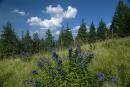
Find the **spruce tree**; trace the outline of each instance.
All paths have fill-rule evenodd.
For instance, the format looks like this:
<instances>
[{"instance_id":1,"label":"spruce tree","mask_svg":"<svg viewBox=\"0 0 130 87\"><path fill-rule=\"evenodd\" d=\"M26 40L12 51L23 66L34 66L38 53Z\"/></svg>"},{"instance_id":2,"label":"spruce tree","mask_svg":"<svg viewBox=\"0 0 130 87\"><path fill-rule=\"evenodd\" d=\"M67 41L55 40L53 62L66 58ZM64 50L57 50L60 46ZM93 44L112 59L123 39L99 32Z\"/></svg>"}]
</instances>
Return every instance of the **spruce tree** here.
<instances>
[{"instance_id":1,"label":"spruce tree","mask_svg":"<svg viewBox=\"0 0 130 87\"><path fill-rule=\"evenodd\" d=\"M88 40L88 36L86 30L87 32L86 24L83 18L82 21L82 22L78 31L77 37L76 38L76 42L81 43L79 44L83 44L87 42Z\"/></svg>"},{"instance_id":2,"label":"spruce tree","mask_svg":"<svg viewBox=\"0 0 130 87\"><path fill-rule=\"evenodd\" d=\"M95 43L96 39L96 31L94 23L92 21L90 28L89 34L89 38L88 42L91 43Z\"/></svg>"},{"instance_id":3,"label":"spruce tree","mask_svg":"<svg viewBox=\"0 0 130 87\"><path fill-rule=\"evenodd\" d=\"M128 23L129 19L129 14L130 16L129 11L129 9L127 5L122 1L124 0L119 0L115 13L112 19L112 24L110 28L110 32L111 36L115 36L124 37L129 35L130 33L130 28L128 27L129 25L129 21Z\"/></svg>"},{"instance_id":4,"label":"spruce tree","mask_svg":"<svg viewBox=\"0 0 130 87\"><path fill-rule=\"evenodd\" d=\"M74 41L73 38L71 30L68 25L67 26L64 32L64 39L63 43L64 41L64 46L67 47L72 46Z\"/></svg>"},{"instance_id":5,"label":"spruce tree","mask_svg":"<svg viewBox=\"0 0 130 87\"><path fill-rule=\"evenodd\" d=\"M48 29L46 33L45 42L46 51L47 50L51 50L52 47L54 47L54 42L53 37L50 30Z\"/></svg>"},{"instance_id":6,"label":"spruce tree","mask_svg":"<svg viewBox=\"0 0 130 87\"><path fill-rule=\"evenodd\" d=\"M105 22L101 19L100 23L99 21L99 26L97 32L97 39L100 40L105 40L107 37L107 30Z\"/></svg>"},{"instance_id":7,"label":"spruce tree","mask_svg":"<svg viewBox=\"0 0 130 87\"><path fill-rule=\"evenodd\" d=\"M29 32L28 30L25 35L26 36L23 36L22 42L24 50L23 52L25 53L32 54L33 52L33 42Z\"/></svg>"},{"instance_id":8,"label":"spruce tree","mask_svg":"<svg viewBox=\"0 0 130 87\"><path fill-rule=\"evenodd\" d=\"M0 40L1 44L0 45L0 53L2 58L8 56L12 56L16 54L17 54L18 50L18 39L15 32L14 31L12 26L10 22L7 22L6 25L3 26L3 31L1 33L0 38L1 36Z\"/></svg>"},{"instance_id":9,"label":"spruce tree","mask_svg":"<svg viewBox=\"0 0 130 87\"><path fill-rule=\"evenodd\" d=\"M43 37L40 41L40 51L45 51L45 41Z\"/></svg>"},{"instance_id":10,"label":"spruce tree","mask_svg":"<svg viewBox=\"0 0 130 87\"><path fill-rule=\"evenodd\" d=\"M40 40L38 34L39 33L34 33L33 36L33 52L36 53L40 51Z\"/></svg>"},{"instance_id":11,"label":"spruce tree","mask_svg":"<svg viewBox=\"0 0 130 87\"><path fill-rule=\"evenodd\" d=\"M58 43L58 47L63 47L64 45L64 27L62 27L59 35L57 45Z\"/></svg>"}]
</instances>

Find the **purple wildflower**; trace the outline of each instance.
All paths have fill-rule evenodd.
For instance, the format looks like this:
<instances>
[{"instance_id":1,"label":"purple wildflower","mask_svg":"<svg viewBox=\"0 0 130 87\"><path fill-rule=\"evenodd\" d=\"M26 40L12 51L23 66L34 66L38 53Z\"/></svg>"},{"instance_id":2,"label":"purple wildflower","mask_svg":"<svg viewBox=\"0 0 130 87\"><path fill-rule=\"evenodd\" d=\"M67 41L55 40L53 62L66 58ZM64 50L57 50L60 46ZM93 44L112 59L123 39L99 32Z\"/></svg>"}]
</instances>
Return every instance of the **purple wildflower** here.
<instances>
[{"instance_id":1,"label":"purple wildflower","mask_svg":"<svg viewBox=\"0 0 130 87\"><path fill-rule=\"evenodd\" d=\"M37 64L38 67L41 68L45 65L40 61L38 61Z\"/></svg>"},{"instance_id":2,"label":"purple wildflower","mask_svg":"<svg viewBox=\"0 0 130 87\"><path fill-rule=\"evenodd\" d=\"M75 51L76 56L80 55L81 51L81 48L79 44L78 43Z\"/></svg>"},{"instance_id":3,"label":"purple wildflower","mask_svg":"<svg viewBox=\"0 0 130 87\"><path fill-rule=\"evenodd\" d=\"M57 59L56 62L59 66L62 62L60 59Z\"/></svg>"},{"instance_id":4,"label":"purple wildflower","mask_svg":"<svg viewBox=\"0 0 130 87\"><path fill-rule=\"evenodd\" d=\"M39 73L35 70L32 70L32 74L35 75Z\"/></svg>"},{"instance_id":5,"label":"purple wildflower","mask_svg":"<svg viewBox=\"0 0 130 87\"><path fill-rule=\"evenodd\" d=\"M37 87L37 80L34 80L34 87Z\"/></svg>"},{"instance_id":6,"label":"purple wildflower","mask_svg":"<svg viewBox=\"0 0 130 87\"><path fill-rule=\"evenodd\" d=\"M25 84L30 84L34 81L30 80L23 80L22 83Z\"/></svg>"},{"instance_id":7,"label":"purple wildflower","mask_svg":"<svg viewBox=\"0 0 130 87\"><path fill-rule=\"evenodd\" d=\"M104 81L105 78L104 73L100 72L99 71L96 75L99 81Z\"/></svg>"},{"instance_id":8,"label":"purple wildflower","mask_svg":"<svg viewBox=\"0 0 130 87\"><path fill-rule=\"evenodd\" d=\"M72 48L69 48L68 51L70 61L72 56L72 50L73 52Z\"/></svg>"},{"instance_id":9,"label":"purple wildflower","mask_svg":"<svg viewBox=\"0 0 130 87\"><path fill-rule=\"evenodd\" d=\"M94 53L92 51L88 51L88 57L91 59L95 58L94 57Z\"/></svg>"},{"instance_id":10,"label":"purple wildflower","mask_svg":"<svg viewBox=\"0 0 130 87\"><path fill-rule=\"evenodd\" d=\"M115 76L111 76L110 78L111 82L112 80L113 82L117 80L117 79Z\"/></svg>"},{"instance_id":11,"label":"purple wildflower","mask_svg":"<svg viewBox=\"0 0 130 87\"><path fill-rule=\"evenodd\" d=\"M39 68L43 68L45 64L50 64L49 60L46 58L40 58L40 60L38 60L37 65Z\"/></svg>"},{"instance_id":12,"label":"purple wildflower","mask_svg":"<svg viewBox=\"0 0 130 87\"><path fill-rule=\"evenodd\" d=\"M94 53L92 51L88 50L88 63L90 63L94 57Z\"/></svg>"},{"instance_id":13,"label":"purple wildflower","mask_svg":"<svg viewBox=\"0 0 130 87\"><path fill-rule=\"evenodd\" d=\"M57 59L58 57L58 56L54 50L52 53L52 58Z\"/></svg>"}]
</instances>

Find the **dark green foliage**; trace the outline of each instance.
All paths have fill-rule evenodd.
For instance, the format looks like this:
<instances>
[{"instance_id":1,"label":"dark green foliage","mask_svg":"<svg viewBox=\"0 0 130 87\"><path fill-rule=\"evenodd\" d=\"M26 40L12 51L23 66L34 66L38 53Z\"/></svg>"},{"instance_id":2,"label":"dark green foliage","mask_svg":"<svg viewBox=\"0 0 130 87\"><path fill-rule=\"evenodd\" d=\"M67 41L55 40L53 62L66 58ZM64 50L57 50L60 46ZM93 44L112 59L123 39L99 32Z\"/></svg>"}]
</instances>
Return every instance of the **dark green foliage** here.
<instances>
[{"instance_id":1,"label":"dark green foliage","mask_svg":"<svg viewBox=\"0 0 130 87\"><path fill-rule=\"evenodd\" d=\"M88 40L87 30L85 21L83 20L85 19L83 19L79 29L78 32L76 39L76 42L82 44L86 43Z\"/></svg>"},{"instance_id":2,"label":"dark green foliage","mask_svg":"<svg viewBox=\"0 0 130 87\"><path fill-rule=\"evenodd\" d=\"M50 30L48 29L46 33L45 44L45 49L47 50L51 50L52 47L54 47L55 43L52 35Z\"/></svg>"},{"instance_id":3,"label":"dark green foliage","mask_svg":"<svg viewBox=\"0 0 130 87\"><path fill-rule=\"evenodd\" d=\"M33 52L36 53L40 51L40 40L38 34L39 33L34 33L33 36Z\"/></svg>"},{"instance_id":4,"label":"dark green foliage","mask_svg":"<svg viewBox=\"0 0 130 87\"><path fill-rule=\"evenodd\" d=\"M0 40L0 44L1 42L0 47L0 54L1 58L14 55L15 54L17 54L18 50L18 39L14 31L10 22L7 22L7 24L3 26L3 30L0 36L1 37Z\"/></svg>"},{"instance_id":5,"label":"dark green foliage","mask_svg":"<svg viewBox=\"0 0 130 87\"><path fill-rule=\"evenodd\" d=\"M67 26L65 30L63 26L63 28L60 33L58 40L58 44L62 47L66 47L65 48L73 45L74 42L71 30L67 24Z\"/></svg>"},{"instance_id":6,"label":"dark green foliage","mask_svg":"<svg viewBox=\"0 0 130 87\"><path fill-rule=\"evenodd\" d=\"M65 39L64 32L64 27L62 27L60 32L57 44L61 47L64 47L64 37Z\"/></svg>"},{"instance_id":7,"label":"dark green foliage","mask_svg":"<svg viewBox=\"0 0 130 87\"><path fill-rule=\"evenodd\" d=\"M74 41L73 38L72 34L71 29L67 26L65 30L64 31L64 46L67 47L72 46Z\"/></svg>"},{"instance_id":8,"label":"dark green foliage","mask_svg":"<svg viewBox=\"0 0 130 87\"><path fill-rule=\"evenodd\" d=\"M88 42L91 43L95 43L96 39L96 30L94 25L92 21L90 28L89 34L89 38Z\"/></svg>"},{"instance_id":9,"label":"dark green foliage","mask_svg":"<svg viewBox=\"0 0 130 87\"><path fill-rule=\"evenodd\" d=\"M112 24L110 28L110 33L112 37L116 36L123 37L130 35L130 26L129 28L130 21L129 23L130 19L130 14L128 6L122 1L124 0L119 0L115 13L112 19Z\"/></svg>"},{"instance_id":10,"label":"dark green foliage","mask_svg":"<svg viewBox=\"0 0 130 87\"><path fill-rule=\"evenodd\" d=\"M102 20L99 22L99 26L97 32L97 39L100 40L105 40L107 37L107 30L105 22Z\"/></svg>"},{"instance_id":11,"label":"dark green foliage","mask_svg":"<svg viewBox=\"0 0 130 87\"><path fill-rule=\"evenodd\" d=\"M45 40L42 38L40 41L40 51L44 51L45 49Z\"/></svg>"},{"instance_id":12,"label":"dark green foliage","mask_svg":"<svg viewBox=\"0 0 130 87\"><path fill-rule=\"evenodd\" d=\"M24 37L23 35L22 42L23 48L23 52L31 54L33 51L33 42L31 37L29 33L29 31L27 31L25 35Z\"/></svg>"}]
</instances>

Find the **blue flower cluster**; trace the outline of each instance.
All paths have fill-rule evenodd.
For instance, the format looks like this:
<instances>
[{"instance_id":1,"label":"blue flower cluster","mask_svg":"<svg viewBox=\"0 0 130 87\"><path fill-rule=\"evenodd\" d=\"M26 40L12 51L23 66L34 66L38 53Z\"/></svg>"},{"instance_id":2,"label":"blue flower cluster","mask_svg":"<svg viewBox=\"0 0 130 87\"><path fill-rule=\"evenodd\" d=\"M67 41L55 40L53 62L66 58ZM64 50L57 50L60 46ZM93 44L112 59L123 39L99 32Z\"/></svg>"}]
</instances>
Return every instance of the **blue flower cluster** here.
<instances>
[{"instance_id":1,"label":"blue flower cluster","mask_svg":"<svg viewBox=\"0 0 130 87\"><path fill-rule=\"evenodd\" d=\"M62 63L62 62L59 57L54 50L52 53L52 57L55 61L57 64L57 65L61 65Z\"/></svg>"},{"instance_id":2,"label":"blue flower cluster","mask_svg":"<svg viewBox=\"0 0 130 87\"><path fill-rule=\"evenodd\" d=\"M117 79L115 76L111 76L110 78L111 82L112 80L113 82L117 80Z\"/></svg>"},{"instance_id":3,"label":"blue flower cluster","mask_svg":"<svg viewBox=\"0 0 130 87\"><path fill-rule=\"evenodd\" d=\"M104 73L100 72L99 71L96 75L99 81L105 81L105 77ZM113 82L117 80L118 79L114 76L111 76L109 77L111 82L112 80Z\"/></svg>"},{"instance_id":4,"label":"blue flower cluster","mask_svg":"<svg viewBox=\"0 0 130 87\"><path fill-rule=\"evenodd\" d=\"M72 56L73 49L71 48L69 48L68 51L69 56L69 60L71 60Z\"/></svg>"},{"instance_id":5,"label":"blue flower cluster","mask_svg":"<svg viewBox=\"0 0 130 87\"><path fill-rule=\"evenodd\" d=\"M81 48L79 44L77 44L75 52L75 56L80 56L81 52Z\"/></svg>"},{"instance_id":6,"label":"blue flower cluster","mask_svg":"<svg viewBox=\"0 0 130 87\"><path fill-rule=\"evenodd\" d=\"M94 57L94 53L92 51L88 50L87 55L88 53L88 63L90 63Z\"/></svg>"},{"instance_id":7,"label":"blue flower cluster","mask_svg":"<svg viewBox=\"0 0 130 87\"><path fill-rule=\"evenodd\" d=\"M37 87L37 80L34 80L34 87Z\"/></svg>"},{"instance_id":8,"label":"blue flower cluster","mask_svg":"<svg viewBox=\"0 0 130 87\"><path fill-rule=\"evenodd\" d=\"M55 69L57 70L61 77L62 76L63 77L64 75L64 70L62 68L62 60L59 58L58 53L57 55L55 51L52 51L52 57L55 61L57 65ZM61 78L63 79L65 78L63 78Z\"/></svg>"},{"instance_id":9,"label":"blue flower cluster","mask_svg":"<svg viewBox=\"0 0 130 87\"><path fill-rule=\"evenodd\" d=\"M35 75L39 73L35 70L32 70L32 74Z\"/></svg>"},{"instance_id":10,"label":"blue flower cluster","mask_svg":"<svg viewBox=\"0 0 130 87\"><path fill-rule=\"evenodd\" d=\"M23 80L22 83L25 84L32 84L34 82L31 80Z\"/></svg>"},{"instance_id":11,"label":"blue flower cluster","mask_svg":"<svg viewBox=\"0 0 130 87\"><path fill-rule=\"evenodd\" d=\"M99 81L104 81L105 79L104 73L100 72L99 71L96 75Z\"/></svg>"},{"instance_id":12,"label":"blue flower cluster","mask_svg":"<svg viewBox=\"0 0 130 87\"><path fill-rule=\"evenodd\" d=\"M46 64L50 64L49 60L46 58L41 58L37 61L37 65L39 68L43 68L45 65Z\"/></svg>"}]
</instances>

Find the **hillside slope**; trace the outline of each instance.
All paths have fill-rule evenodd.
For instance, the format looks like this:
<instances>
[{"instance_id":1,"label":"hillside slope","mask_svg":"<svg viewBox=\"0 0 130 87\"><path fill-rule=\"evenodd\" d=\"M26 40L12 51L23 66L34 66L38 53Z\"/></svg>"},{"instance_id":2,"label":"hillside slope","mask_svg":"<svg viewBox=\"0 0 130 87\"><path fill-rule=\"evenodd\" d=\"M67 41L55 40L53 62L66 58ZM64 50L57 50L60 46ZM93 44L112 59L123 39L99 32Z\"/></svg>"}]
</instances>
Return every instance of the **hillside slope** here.
<instances>
[{"instance_id":1,"label":"hillside slope","mask_svg":"<svg viewBox=\"0 0 130 87\"><path fill-rule=\"evenodd\" d=\"M98 72L103 72L108 74L110 73L117 77L117 82L116 84L111 82L104 82L103 87L127 87L128 83L130 84L130 37L126 38L120 39L115 39L107 41L99 42L96 43L96 48L92 51L94 51L95 56L92 62L88 67L88 71L93 75L97 73ZM26 61L22 60L19 58L9 58L2 61L0 61L0 87L32 87L32 85L23 85L21 80L30 79L34 76L31 75L31 71L35 69L38 69L36 65L37 60L42 57L50 58L50 53L40 53L33 56L32 56L30 61ZM65 51L58 51L59 56L61 57L63 61L65 61L67 60L65 56L67 56L67 50L63 50ZM88 45L84 45L83 47L82 45L82 50L85 51L89 49L89 47Z\"/></svg>"}]
</instances>

